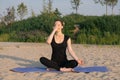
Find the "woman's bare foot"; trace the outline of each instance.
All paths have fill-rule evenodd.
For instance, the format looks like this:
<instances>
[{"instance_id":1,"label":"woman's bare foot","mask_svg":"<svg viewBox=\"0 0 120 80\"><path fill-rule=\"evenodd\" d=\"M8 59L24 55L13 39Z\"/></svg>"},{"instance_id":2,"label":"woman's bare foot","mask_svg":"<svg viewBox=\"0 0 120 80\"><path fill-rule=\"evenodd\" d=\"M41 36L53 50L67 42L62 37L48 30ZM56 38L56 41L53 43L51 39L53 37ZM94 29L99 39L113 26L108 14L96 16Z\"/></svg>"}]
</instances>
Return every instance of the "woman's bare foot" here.
<instances>
[{"instance_id":1,"label":"woman's bare foot","mask_svg":"<svg viewBox=\"0 0 120 80\"><path fill-rule=\"evenodd\" d=\"M52 68L47 68L47 71L51 71L55 69Z\"/></svg>"},{"instance_id":2,"label":"woman's bare foot","mask_svg":"<svg viewBox=\"0 0 120 80\"><path fill-rule=\"evenodd\" d=\"M65 72L72 72L74 70L71 68L60 68L60 71Z\"/></svg>"}]
</instances>

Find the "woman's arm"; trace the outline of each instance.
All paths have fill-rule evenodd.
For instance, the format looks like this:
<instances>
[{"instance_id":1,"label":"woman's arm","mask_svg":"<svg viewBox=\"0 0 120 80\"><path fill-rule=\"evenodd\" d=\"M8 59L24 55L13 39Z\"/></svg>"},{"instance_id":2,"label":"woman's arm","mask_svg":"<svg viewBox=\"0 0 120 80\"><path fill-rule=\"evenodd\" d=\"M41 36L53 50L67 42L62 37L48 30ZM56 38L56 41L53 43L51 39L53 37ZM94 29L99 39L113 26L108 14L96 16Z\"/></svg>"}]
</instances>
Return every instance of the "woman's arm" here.
<instances>
[{"instance_id":1,"label":"woman's arm","mask_svg":"<svg viewBox=\"0 0 120 80\"><path fill-rule=\"evenodd\" d=\"M70 53L74 59L79 63L77 64L81 64L79 65L83 64L83 61L79 59L78 58L72 48L71 43L71 39L69 38L67 42L69 54Z\"/></svg>"},{"instance_id":2,"label":"woman's arm","mask_svg":"<svg viewBox=\"0 0 120 80\"><path fill-rule=\"evenodd\" d=\"M57 31L58 27L56 26L52 28L54 29L53 30L50 35L49 35L47 40L45 41L49 44L51 44L53 38L56 31Z\"/></svg>"},{"instance_id":3,"label":"woman's arm","mask_svg":"<svg viewBox=\"0 0 120 80\"><path fill-rule=\"evenodd\" d=\"M53 37L55 33L55 31L54 29L48 37L47 41L45 41L49 44L51 44Z\"/></svg>"}]
</instances>

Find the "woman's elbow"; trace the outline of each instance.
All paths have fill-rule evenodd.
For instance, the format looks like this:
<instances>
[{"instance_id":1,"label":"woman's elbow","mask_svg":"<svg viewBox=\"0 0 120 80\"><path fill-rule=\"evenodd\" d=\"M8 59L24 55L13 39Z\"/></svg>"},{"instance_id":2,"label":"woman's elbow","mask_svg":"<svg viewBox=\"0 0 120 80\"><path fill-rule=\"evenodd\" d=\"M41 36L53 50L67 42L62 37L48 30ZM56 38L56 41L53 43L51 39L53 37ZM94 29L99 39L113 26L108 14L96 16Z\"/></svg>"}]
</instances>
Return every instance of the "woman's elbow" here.
<instances>
[{"instance_id":1,"label":"woman's elbow","mask_svg":"<svg viewBox=\"0 0 120 80\"><path fill-rule=\"evenodd\" d=\"M50 41L46 41L47 44L51 44L51 42Z\"/></svg>"}]
</instances>

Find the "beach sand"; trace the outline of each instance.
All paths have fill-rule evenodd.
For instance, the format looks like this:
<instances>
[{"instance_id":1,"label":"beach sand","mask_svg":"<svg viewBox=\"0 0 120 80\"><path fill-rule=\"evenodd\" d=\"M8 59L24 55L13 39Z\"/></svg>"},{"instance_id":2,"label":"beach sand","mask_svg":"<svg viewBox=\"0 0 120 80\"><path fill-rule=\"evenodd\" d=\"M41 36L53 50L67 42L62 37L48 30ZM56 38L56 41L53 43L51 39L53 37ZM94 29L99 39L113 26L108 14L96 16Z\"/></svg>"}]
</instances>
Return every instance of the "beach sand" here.
<instances>
[{"instance_id":1,"label":"beach sand","mask_svg":"<svg viewBox=\"0 0 120 80\"><path fill-rule=\"evenodd\" d=\"M79 72L81 73L67 72L62 73L48 72L38 72L22 73L14 72L10 71L10 69L18 67L45 67L39 62L39 58L43 56L49 58L50 60L51 52L51 46L44 43L30 43L6 42L0 42L0 80L120 80L120 46L101 45L90 45L76 44L72 44L73 49L78 57L84 60L84 65L82 66L105 66L110 70L107 72L95 72L87 73ZM68 58L68 59L72 59L72 57L67 52Z\"/></svg>"}]
</instances>

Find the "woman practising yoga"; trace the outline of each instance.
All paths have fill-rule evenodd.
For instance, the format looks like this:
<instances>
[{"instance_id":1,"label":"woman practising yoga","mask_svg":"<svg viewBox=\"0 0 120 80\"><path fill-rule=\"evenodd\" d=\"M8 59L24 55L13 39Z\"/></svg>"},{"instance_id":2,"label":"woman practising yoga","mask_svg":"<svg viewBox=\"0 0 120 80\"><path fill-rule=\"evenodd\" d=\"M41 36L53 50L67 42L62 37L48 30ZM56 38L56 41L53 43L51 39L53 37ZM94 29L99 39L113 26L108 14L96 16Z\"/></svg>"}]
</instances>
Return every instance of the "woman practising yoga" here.
<instances>
[{"instance_id":1,"label":"woman practising yoga","mask_svg":"<svg viewBox=\"0 0 120 80\"><path fill-rule=\"evenodd\" d=\"M79 63L80 65L83 64L83 61L79 59L78 58L75 54L75 53L72 48L71 44L71 40L69 36L63 34L62 31L64 25L63 21L59 20L56 20L54 24L54 25L53 29L46 42L51 45L52 49L52 53L51 60L47 59L46 57L42 57L40 58L40 62L48 68L48 69L52 68L60 71L72 71L74 67L76 67ZM68 60L66 54L66 50L67 48L69 52L74 59L75 60Z\"/></svg>"}]
</instances>

